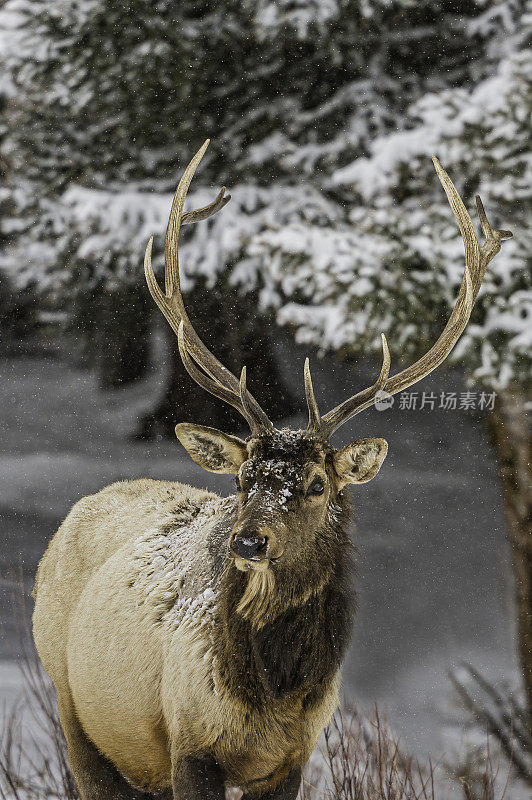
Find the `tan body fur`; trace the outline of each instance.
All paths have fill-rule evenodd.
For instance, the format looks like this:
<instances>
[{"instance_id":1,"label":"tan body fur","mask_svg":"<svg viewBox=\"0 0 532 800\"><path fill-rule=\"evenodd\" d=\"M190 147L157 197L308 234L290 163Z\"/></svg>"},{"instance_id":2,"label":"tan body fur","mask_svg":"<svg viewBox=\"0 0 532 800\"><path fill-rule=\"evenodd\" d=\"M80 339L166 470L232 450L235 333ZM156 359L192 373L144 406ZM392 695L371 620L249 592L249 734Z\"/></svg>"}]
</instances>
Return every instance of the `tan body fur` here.
<instances>
[{"instance_id":1,"label":"tan body fur","mask_svg":"<svg viewBox=\"0 0 532 800\"><path fill-rule=\"evenodd\" d=\"M55 684L59 697L72 698L78 720L90 740L133 784L154 791L171 787L170 741L186 755L208 752L227 770L228 782L241 786L252 781L254 790L265 790L285 777L292 765L305 763L337 704L338 675L320 701L304 711L302 699L273 698L267 712L255 712L232 695L222 683L211 651L217 583L211 576L212 555L208 551L208 537L233 501L178 483L140 480L115 484L78 502L57 532L41 562L37 577L33 635L42 661ZM183 506L192 510L179 516L174 510ZM220 540L225 551L232 526L227 527L227 541ZM190 603L200 596L201 600L190 612ZM200 516L193 516L200 505Z\"/></svg>"}]
</instances>

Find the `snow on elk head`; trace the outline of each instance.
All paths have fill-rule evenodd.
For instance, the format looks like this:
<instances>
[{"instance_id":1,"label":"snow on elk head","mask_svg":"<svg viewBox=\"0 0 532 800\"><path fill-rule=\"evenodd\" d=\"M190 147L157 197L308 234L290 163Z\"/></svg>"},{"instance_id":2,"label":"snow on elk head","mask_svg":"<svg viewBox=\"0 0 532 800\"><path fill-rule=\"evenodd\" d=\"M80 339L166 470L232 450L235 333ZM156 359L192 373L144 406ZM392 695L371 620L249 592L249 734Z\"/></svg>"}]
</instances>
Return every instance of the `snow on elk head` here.
<instances>
[{"instance_id":1,"label":"snow on elk head","mask_svg":"<svg viewBox=\"0 0 532 800\"><path fill-rule=\"evenodd\" d=\"M325 553L330 549L329 539L335 537L335 522L344 509L340 491L347 483L365 483L376 475L386 455L387 445L383 439L364 439L350 444L338 451L316 431L266 428L257 432L245 441L210 428L181 422L176 428L176 434L196 463L210 471L234 474L238 501L238 511L230 542L231 550L237 569L264 572L275 562L277 569L292 569L308 560L326 563Z\"/></svg>"},{"instance_id":2,"label":"snow on elk head","mask_svg":"<svg viewBox=\"0 0 532 800\"><path fill-rule=\"evenodd\" d=\"M229 200L224 187L211 205L183 214L183 206L192 177L208 145L208 139L187 167L174 196L165 242L165 294L160 288L154 276L151 264L152 238L148 244L145 256L145 274L152 296L176 334L183 363L192 378L207 391L230 404L242 414L251 429L251 435L246 441L208 427L185 423L176 425L176 435L197 464L210 471L233 474L236 480L238 511L230 539L230 548L237 570L268 575L273 567L282 574L297 563L299 571L308 560L324 563L318 556L329 547L334 536L334 519L346 508L341 489L347 484L365 483L376 475L386 455L388 444L381 438L360 439L337 451L329 442L330 436L339 426L374 403L380 391L392 395L419 381L439 365L452 349L467 324L488 263L499 250L501 239L512 234L491 229L478 196L477 208L486 242L480 249L470 218L453 184L437 159L433 156L435 168L457 220L464 240L466 257L464 274L456 304L440 338L417 362L389 378L390 357L386 339L382 333L383 362L379 377L373 385L349 398L323 416L318 411L307 358L303 376L310 421L306 430L276 429L247 387L245 366L239 379L223 366L199 338L188 317L180 290L178 255L178 238L181 225L204 219L220 210Z\"/></svg>"}]
</instances>

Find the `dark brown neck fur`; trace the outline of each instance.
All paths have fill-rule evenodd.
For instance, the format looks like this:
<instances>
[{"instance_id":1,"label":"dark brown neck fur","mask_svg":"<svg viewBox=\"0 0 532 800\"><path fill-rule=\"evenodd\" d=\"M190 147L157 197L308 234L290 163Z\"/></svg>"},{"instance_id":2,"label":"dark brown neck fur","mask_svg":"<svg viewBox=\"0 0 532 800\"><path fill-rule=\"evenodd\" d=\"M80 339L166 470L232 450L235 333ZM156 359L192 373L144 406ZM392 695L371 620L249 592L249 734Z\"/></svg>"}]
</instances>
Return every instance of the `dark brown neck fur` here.
<instances>
[{"instance_id":1,"label":"dark brown neck fur","mask_svg":"<svg viewBox=\"0 0 532 800\"><path fill-rule=\"evenodd\" d=\"M280 562L274 565L275 581L268 620L258 629L253 623L253 617L246 619L236 611L250 575L239 571L228 561L221 579L214 645L222 680L229 690L254 708L270 702L272 697L282 697L289 693L310 703L320 698L342 662L351 635L356 599L353 583L353 548L347 533L349 517L349 499L340 495L337 499L338 512L323 531L323 548L302 567L300 574L283 572Z\"/></svg>"}]
</instances>

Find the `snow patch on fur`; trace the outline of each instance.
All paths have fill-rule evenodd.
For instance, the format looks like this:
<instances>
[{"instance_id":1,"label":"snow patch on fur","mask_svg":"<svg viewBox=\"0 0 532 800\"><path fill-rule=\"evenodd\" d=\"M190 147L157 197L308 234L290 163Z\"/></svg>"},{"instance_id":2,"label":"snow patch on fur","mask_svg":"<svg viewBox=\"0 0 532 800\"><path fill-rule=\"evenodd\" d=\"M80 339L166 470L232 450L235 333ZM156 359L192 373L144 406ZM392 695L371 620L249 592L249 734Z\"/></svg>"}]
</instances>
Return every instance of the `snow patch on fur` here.
<instances>
[{"instance_id":1,"label":"snow patch on fur","mask_svg":"<svg viewBox=\"0 0 532 800\"><path fill-rule=\"evenodd\" d=\"M146 603L153 611L154 617L174 630L184 625L202 627L213 620L218 596L218 587L211 568L212 558L207 549L209 533L231 508L234 498L210 498L200 504L177 509L158 526L148 530L136 540L134 547L134 562L137 568L132 582L138 593L138 603Z\"/></svg>"}]
</instances>

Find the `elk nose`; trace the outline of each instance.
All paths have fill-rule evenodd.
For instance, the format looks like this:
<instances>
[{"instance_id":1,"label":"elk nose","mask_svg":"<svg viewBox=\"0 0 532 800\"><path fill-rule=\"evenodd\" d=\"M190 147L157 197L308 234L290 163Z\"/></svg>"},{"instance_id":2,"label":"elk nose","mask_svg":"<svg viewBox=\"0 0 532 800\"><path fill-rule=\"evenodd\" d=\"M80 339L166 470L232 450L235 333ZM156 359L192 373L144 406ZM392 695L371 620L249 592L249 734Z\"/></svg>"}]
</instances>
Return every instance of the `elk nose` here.
<instances>
[{"instance_id":1,"label":"elk nose","mask_svg":"<svg viewBox=\"0 0 532 800\"><path fill-rule=\"evenodd\" d=\"M256 535L243 535L234 538L232 545L232 549L235 555L247 560L260 560L263 556L267 549L268 543L268 538Z\"/></svg>"}]
</instances>

